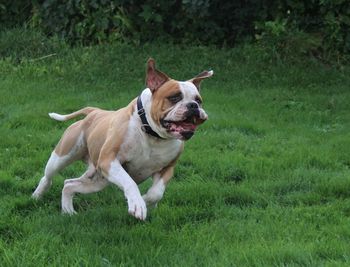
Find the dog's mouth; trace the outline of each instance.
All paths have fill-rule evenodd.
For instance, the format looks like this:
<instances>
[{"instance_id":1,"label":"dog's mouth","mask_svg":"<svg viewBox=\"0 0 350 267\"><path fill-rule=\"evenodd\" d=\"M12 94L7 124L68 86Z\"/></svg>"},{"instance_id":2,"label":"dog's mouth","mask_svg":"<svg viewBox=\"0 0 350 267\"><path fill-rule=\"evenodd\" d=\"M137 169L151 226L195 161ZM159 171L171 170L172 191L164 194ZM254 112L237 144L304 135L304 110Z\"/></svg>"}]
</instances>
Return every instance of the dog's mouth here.
<instances>
[{"instance_id":1,"label":"dog's mouth","mask_svg":"<svg viewBox=\"0 0 350 267\"><path fill-rule=\"evenodd\" d=\"M170 133L176 137L181 138L179 139L187 140L191 138L194 134L195 130L197 129L198 125L202 124L205 120L198 117L199 116L192 116L194 115L186 117L184 120L177 121L167 120L162 119L161 121L161 125Z\"/></svg>"}]
</instances>

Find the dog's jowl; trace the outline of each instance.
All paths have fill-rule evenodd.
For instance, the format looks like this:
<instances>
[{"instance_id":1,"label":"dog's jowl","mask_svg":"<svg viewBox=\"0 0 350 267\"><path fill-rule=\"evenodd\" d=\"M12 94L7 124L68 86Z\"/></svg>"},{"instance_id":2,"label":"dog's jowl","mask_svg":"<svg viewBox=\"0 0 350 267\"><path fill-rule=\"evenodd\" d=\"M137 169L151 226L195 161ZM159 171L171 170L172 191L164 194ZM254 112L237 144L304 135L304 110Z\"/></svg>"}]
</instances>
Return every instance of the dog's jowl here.
<instances>
[{"instance_id":1,"label":"dog's jowl","mask_svg":"<svg viewBox=\"0 0 350 267\"><path fill-rule=\"evenodd\" d=\"M65 180L62 192L62 212L70 214L75 213L72 200L75 193L88 193L100 191L111 183L117 185L124 193L127 200L129 213L139 219L144 220L147 214L147 205L156 205L163 195L166 186L173 175L175 165L184 147L184 141L192 137L197 127L207 119L207 115L202 106L202 100L199 87L202 80L213 75L213 71L205 71L187 81L178 81L170 78L162 72L156 69L154 59L149 59L147 63L146 78L147 88L142 91L140 95L125 107L115 111L106 111L98 108L88 107L67 115L60 115L56 113L49 113L51 118L61 121L65 121L80 115L85 115L83 119L74 123L68 127L50 157L45 168L45 172L32 196L39 199L51 186L53 176L68 165L77 160L82 160L87 163L87 170L81 177ZM141 196L137 185L152 175L153 183L145 195Z\"/></svg>"}]
</instances>

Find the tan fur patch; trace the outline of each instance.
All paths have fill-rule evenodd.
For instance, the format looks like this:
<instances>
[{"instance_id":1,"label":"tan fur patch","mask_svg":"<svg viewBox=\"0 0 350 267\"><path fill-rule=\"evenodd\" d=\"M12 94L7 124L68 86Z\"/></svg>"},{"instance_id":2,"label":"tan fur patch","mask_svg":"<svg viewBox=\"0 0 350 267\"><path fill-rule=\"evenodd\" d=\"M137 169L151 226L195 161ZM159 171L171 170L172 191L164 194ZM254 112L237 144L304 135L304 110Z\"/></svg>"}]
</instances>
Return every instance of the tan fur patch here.
<instances>
[{"instance_id":1,"label":"tan fur patch","mask_svg":"<svg viewBox=\"0 0 350 267\"><path fill-rule=\"evenodd\" d=\"M77 122L68 127L55 149L55 151L60 157L68 154L76 144L81 133L83 133L84 142L89 155L90 159L95 166L106 161L111 161L115 158L127 130L127 125L134 110L133 106L135 105L136 99L134 99L127 107L114 111L96 110L87 115L84 119Z\"/></svg>"},{"instance_id":2,"label":"tan fur patch","mask_svg":"<svg viewBox=\"0 0 350 267\"><path fill-rule=\"evenodd\" d=\"M178 81L174 80L169 80L153 93L153 98L151 110L151 113L153 121L159 125L160 123L160 119L162 118L169 108L171 108L172 104L167 98L170 96L180 92L180 87Z\"/></svg>"},{"instance_id":3,"label":"tan fur patch","mask_svg":"<svg viewBox=\"0 0 350 267\"><path fill-rule=\"evenodd\" d=\"M103 129L107 132L105 139L102 146L97 148L99 150L95 151L96 148L92 148L95 154L94 154L92 159L94 163L99 167L103 175L107 177L110 164L116 157L128 129L128 125L131 117L134 111L134 107L136 102L135 98L128 106L117 111L113 112L113 116L108 120L109 124L109 127ZM96 139L96 137L91 136L92 139ZM98 160L96 157L99 153ZM100 136L96 133L98 138Z\"/></svg>"},{"instance_id":4,"label":"tan fur patch","mask_svg":"<svg viewBox=\"0 0 350 267\"><path fill-rule=\"evenodd\" d=\"M56 144L55 153L59 156L63 156L68 154L77 143L79 137L82 131L82 121L78 121L68 127L57 145Z\"/></svg>"}]
</instances>

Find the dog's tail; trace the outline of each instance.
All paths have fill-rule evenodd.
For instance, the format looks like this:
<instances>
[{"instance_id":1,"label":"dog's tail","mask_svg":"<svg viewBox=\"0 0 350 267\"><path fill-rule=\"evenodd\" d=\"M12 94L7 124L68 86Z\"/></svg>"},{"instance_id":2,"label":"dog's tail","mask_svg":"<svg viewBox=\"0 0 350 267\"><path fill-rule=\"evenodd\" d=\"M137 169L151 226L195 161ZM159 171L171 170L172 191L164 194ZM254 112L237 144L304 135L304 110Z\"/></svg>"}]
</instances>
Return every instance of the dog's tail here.
<instances>
[{"instance_id":1,"label":"dog's tail","mask_svg":"<svg viewBox=\"0 0 350 267\"><path fill-rule=\"evenodd\" d=\"M49 113L49 116L53 119L60 121L65 121L71 119L80 115L85 115L85 116L92 112L96 110L98 110L98 108L90 107L86 107L84 108L79 110L75 112L69 114L63 115L55 113Z\"/></svg>"}]
</instances>

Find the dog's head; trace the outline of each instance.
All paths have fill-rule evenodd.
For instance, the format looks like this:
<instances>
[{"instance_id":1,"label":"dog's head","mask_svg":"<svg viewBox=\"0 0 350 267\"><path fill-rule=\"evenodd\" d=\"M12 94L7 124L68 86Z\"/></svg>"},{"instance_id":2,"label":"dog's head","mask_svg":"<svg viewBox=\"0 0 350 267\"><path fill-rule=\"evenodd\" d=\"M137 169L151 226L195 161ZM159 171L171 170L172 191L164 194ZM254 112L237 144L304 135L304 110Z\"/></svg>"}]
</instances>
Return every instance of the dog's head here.
<instances>
[{"instance_id":1,"label":"dog's head","mask_svg":"<svg viewBox=\"0 0 350 267\"><path fill-rule=\"evenodd\" d=\"M146 78L146 84L152 94L150 98L147 116L151 116L153 125L151 125L159 135L165 138L174 138L184 140L190 139L193 135L197 127L205 121L208 117L202 106L202 99L200 95L200 84L203 79L213 76L213 71L204 71L188 81L177 81L170 78L162 72L156 69L155 62L153 59L149 59L147 63Z\"/></svg>"}]
</instances>

